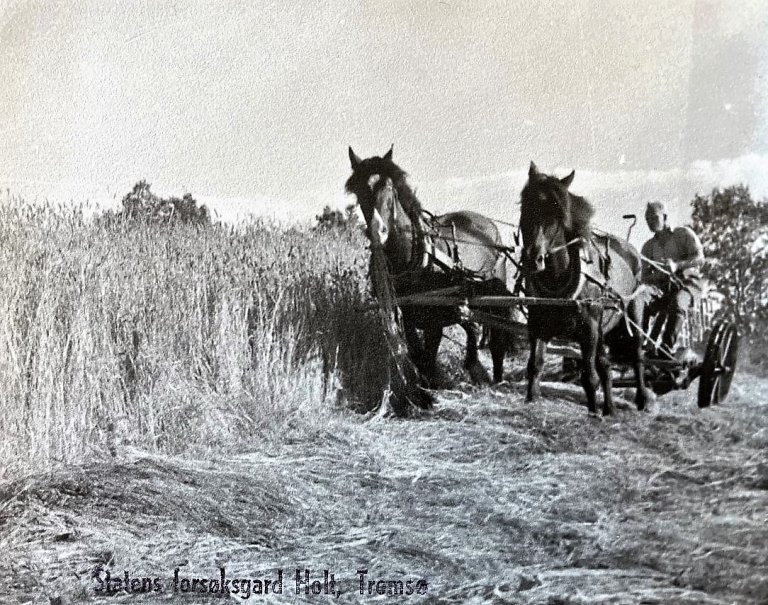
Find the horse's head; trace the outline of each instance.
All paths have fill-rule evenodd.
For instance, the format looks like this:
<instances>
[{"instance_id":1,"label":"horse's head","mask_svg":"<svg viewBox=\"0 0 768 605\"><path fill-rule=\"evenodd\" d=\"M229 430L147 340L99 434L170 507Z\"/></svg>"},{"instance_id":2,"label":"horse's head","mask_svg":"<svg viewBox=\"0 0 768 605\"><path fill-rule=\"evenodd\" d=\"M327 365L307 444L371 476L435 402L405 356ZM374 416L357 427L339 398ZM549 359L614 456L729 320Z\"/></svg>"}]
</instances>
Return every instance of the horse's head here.
<instances>
[{"instance_id":1,"label":"horse's head","mask_svg":"<svg viewBox=\"0 0 768 605\"><path fill-rule=\"evenodd\" d=\"M384 246L389 242L394 241L389 237L392 233L395 237L406 231L410 232L410 222L400 203L397 191L391 177L375 175L370 178L373 201L373 209L371 218L368 224L368 236L372 243Z\"/></svg>"},{"instance_id":2,"label":"horse's head","mask_svg":"<svg viewBox=\"0 0 768 605\"><path fill-rule=\"evenodd\" d=\"M350 147L349 156L353 173L346 183L346 190L356 196L366 221L368 238L375 245L385 246L389 252L410 257L413 233L413 223L418 220L420 205L406 182L406 173L392 161L392 148L382 157L376 156L361 160Z\"/></svg>"},{"instance_id":3,"label":"horse's head","mask_svg":"<svg viewBox=\"0 0 768 605\"><path fill-rule=\"evenodd\" d=\"M526 270L536 273L547 269L557 275L567 270L570 262L568 244L575 239L588 236L590 229L589 222L594 211L589 203L581 197L571 194L568 189L574 178L575 170L562 179L539 172L535 164L531 161L528 181L521 194L521 211L520 226L523 238L525 262Z\"/></svg>"}]
</instances>

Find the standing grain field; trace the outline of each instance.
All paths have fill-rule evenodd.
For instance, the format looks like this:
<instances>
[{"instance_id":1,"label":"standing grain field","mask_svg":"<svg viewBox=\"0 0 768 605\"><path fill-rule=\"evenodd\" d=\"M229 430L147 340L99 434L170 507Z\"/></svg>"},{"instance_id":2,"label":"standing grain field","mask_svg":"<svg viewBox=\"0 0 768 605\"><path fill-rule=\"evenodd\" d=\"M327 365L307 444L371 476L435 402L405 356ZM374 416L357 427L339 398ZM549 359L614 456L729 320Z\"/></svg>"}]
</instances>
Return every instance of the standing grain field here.
<instances>
[{"instance_id":1,"label":"standing grain field","mask_svg":"<svg viewBox=\"0 0 768 605\"><path fill-rule=\"evenodd\" d=\"M133 220L88 220L81 209L31 205L15 199L0 206L0 262L5 277L0 284L0 426L0 469L6 473L17 467L46 468L55 462L73 463L111 454L118 443L129 443L160 453L235 451L249 441L296 418L310 418L321 405L373 406L380 395L382 361L375 314L359 311L368 299L366 288L367 252L360 234L340 231L331 234L286 228L258 221L243 227L155 224Z\"/></svg>"}]
</instances>

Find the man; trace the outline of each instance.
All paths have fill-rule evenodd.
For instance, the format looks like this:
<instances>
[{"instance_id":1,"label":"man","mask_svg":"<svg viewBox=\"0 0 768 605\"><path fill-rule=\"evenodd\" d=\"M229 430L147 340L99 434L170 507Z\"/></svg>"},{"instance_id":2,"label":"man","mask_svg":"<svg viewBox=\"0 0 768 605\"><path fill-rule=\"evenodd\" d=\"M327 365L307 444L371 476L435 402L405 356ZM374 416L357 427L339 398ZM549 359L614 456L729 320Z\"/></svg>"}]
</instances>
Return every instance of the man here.
<instances>
[{"instance_id":1,"label":"man","mask_svg":"<svg viewBox=\"0 0 768 605\"><path fill-rule=\"evenodd\" d=\"M703 247L698 237L689 227L680 227L673 230L669 225L666 208L662 202L650 202L647 207L645 216L649 229L655 234L642 247L643 263L643 282L656 286L662 291L662 295L649 305L647 317L661 312L651 335L655 342L662 327L661 323L666 315L666 324L662 339L663 350L673 351L688 309L700 298L704 282L699 269L704 262Z\"/></svg>"}]
</instances>

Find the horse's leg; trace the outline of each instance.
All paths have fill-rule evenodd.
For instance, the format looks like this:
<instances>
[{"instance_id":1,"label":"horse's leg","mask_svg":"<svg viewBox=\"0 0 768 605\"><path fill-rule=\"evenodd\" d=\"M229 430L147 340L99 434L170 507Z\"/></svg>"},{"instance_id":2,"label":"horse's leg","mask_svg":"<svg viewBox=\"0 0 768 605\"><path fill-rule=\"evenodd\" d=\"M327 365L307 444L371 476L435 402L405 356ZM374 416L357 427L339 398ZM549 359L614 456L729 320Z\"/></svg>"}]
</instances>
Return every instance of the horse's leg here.
<instances>
[{"instance_id":1,"label":"horse's leg","mask_svg":"<svg viewBox=\"0 0 768 605\"><path fill-rule=\"evenodd\" d=\"M403 325L407 347L411 358L419 370L423 372L424 360L424 348L416 329L415 322L410 318L405 316L403 320Z\"/></svg>"},{"instance_id":2,"label":"horse's leg","mask_svg":"<svg viewBox=\"0 0 768 605\"><path fill-rule=\"evenodd\" d=\"M485 326L481 326L480 335L480 340L478 348L482 349L490 346L490 341L492 337L492 329L490 329Z\"/></svg>"},{"instance_id":3,"label":"horse's leg","mask_svg":"<svg viewBox=\"0 0 768 605\"><path fill-rule=\"evenodd\" d=\"M644 355L643 345L644 337L637 328L633 329L632 350L632 365L636 383L636 396L635 401L637 409L641 411L645 409L647 402L653 397L645 384ZM644 313L643 304L634 299L627 308L627 312L632 320L636 325L640 325Z\"/></svg>"},{"instance_id":4,"label":"horse's leg","mask_svg":"<svg viewBox=\"0 0 768 605\"><path fill-rule=\"evenodd\" d=\"M596 391L600 383L600 379L596 370L596 361L598 341L598 336L599 324L591 317L585 319L586 324L580 340L580 345L582 356L582 371L581 380L587 399L587 406L590 413L596 413Z\"/></svg>"},{"instance_id":5,"label":"horse's leg","mask_svg":"<svg viewBox=\"0 0 768 605\"><path fill-rule=\"evenodd\" d=\"M611 368L610 363L601 333L598 337L596 356L596 367L603 390L603 416L614 414L614 408L612 396L612 387Z\"/></svg>"},{"instance_id":6,"label":"horse's leg","mask_svg":"<svg viewBox=\"0 0 768 605\"><path fill-rule=\"evenodd\" d=\"M433 324L424 329L424 372L428 380L431 387L435 387L435 381L437 373L437 356L443 333L442 326Z\"/></svg>"},{"instance_id":7,"label":"horse's leg","mask_svg":"<svg viewBox=\"0 0 768 605\"><path fill-rule=\"evenodd\" d=\"M540 386L539 379L544 361L544 352L547 345L547 341L539 339L529 331L530 354L527 369L528 387L527 392L526 401L530 402L534 401L540 397Z\"/></svg>"},{"instance_id":8,"label":"horse's leg","mask_svg":"<svg viewBox=\"0 0 768 605\"><path fill-rule=\"evenodd\" d=\"M465 331L467 336L467 344L465 361L464 366L468 371L474 383L486 383L490 382L489 376L479 360L477 342L477 325L471 322L463 322L460 324Z\"/></svg>"},{"instance_id":9,"label":"horse's leg","mask_svg":"<svg viewBox=\"0 0 768 605\"><path fill-rule=\"evenodd\" d=\"M493 363L493 379L494 383L498 383L502 381L503 377L503 365L508 343L508 336L505 331L498 329L490 329L490 340L489 345Z\"/></svg>"},{"instance_id":10,"label":"horse's leg","mask_svg":"<svg viewBox=\"0 0 768 605\"><path fill-rule=\"evenodd\" d=\"M483 332L489 334L489 347L492 359L493 367L493 379L494 383L500 383L503 379L503 371L504 359L508 349L511 338L511 334L505 330L495 327L483 326ZM498 295L505 296L511 295L507 289L505 279L498 277L491 282L490 294L496 296ZM511 318L511 313L510 309L495 309L490 312L497 318L508 323Z\"/></svg>"}]
</instances>

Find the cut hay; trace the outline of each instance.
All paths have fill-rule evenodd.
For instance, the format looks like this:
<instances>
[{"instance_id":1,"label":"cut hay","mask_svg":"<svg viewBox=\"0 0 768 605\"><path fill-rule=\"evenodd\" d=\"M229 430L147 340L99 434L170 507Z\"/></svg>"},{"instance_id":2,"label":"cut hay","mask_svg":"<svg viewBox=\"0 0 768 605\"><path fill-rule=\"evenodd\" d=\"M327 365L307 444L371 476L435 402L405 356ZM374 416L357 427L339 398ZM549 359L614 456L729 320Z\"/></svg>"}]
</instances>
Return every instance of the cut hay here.
<instances>
[{"instance_id":1,"label":"cut hay","mask_svg":"<svg viewBox=\"0 0 768 605\"><path fill-rule=\"evenodd\" d=\"M379 313L389 355L388 379L382 399L381 413L388 413L389 407L397 416L406 416L414 412L413 408L428 409L433 406L434 397L421 386L422 380L416 367L409 355L403 332L402 324L396 302L396 297L387 266L387 262L382 247L371 244L370 274L378 304Z\"/></svg>"},{"instance_id":2,"label":"cut hay","mask_svg":"<svg viewBox=\"0 0 768 605\"><path fill-rule=\"evenodd\" d=\"M0 577L8 578L9 603L44 602L59 597L64 605L94 599L94 571L171 577L176 566L189 576L211 577L222 565L232 577L260 577L284 569L285 594L261 602L362 602L377 597L359 596L357 570L367 568L371 579L426 578L428 602L492 604L501 603L663 603L752 604L768 600L767 552L768 469L763 441L768 422L765 403L757 397L766 381L737 376L731 404L699 412L692 392L666 397L650 412L622 411L609 420L590 417L565 396L525 405L522 392L480 391L467 397L442 400L434 413L411 422L365 421L358 415L335 415L315 432L289 430L259 444L251 453L208 461L127 452L124 460L43 474L0 484ZM295 568L310 569L317 579L325 568L333 572L343 593L339 599L294 593ZM151 599L120 592L110 602L159 602L175 597L167 590ZM201 595L191 603L213 603L221 600Z\"/></svg>"}]
</instances>

